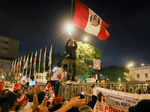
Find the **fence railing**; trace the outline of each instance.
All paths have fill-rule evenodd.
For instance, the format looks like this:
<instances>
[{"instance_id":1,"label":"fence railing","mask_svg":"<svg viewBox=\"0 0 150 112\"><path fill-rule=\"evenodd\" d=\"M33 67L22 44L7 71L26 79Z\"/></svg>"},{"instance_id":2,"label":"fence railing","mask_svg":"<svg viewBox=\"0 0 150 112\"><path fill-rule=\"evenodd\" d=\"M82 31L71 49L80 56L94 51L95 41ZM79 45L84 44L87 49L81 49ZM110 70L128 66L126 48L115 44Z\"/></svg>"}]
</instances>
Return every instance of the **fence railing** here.
<instances>
[{"instance_id":1,"label":"fence railing","mask_svg":"<svg viewBox=\"0 0 150 112\"><path fill-rule=\"evenodd\" d=\"M149 93L149 91L150 91L148 87L149 87L150 84L141 84L141 85L133 83L132 84L130 83L81 83L79 84L69 84L61 85L59 89L59 96L61 96L67 100L68 100L73 97L76 96L78 96L80 93L85 91L89 93L92 93L93 89L93 85L94 86L110 89L120 91L134 93L140 93L138 94L143 93L143 94L145 93ZM90 100L90 98L87 98L87 100Z\"/></svg>"}]
</instances>

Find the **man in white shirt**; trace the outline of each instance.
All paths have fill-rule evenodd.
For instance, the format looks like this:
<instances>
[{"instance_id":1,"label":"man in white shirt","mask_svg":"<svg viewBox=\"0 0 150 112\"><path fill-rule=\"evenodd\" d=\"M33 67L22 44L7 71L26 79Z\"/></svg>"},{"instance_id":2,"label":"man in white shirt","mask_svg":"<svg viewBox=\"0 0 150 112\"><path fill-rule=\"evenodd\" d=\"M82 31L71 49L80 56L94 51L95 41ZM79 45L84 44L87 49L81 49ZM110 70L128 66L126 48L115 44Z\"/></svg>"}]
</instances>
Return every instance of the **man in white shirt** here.
<instances>
[{"instance_id":1,"label":"man in white shirt","mask_svg":"<svg viewBox=\"0 0 150 112\"><path fill-rule=\"evenodd\" d=\"M61 67L55 67L55 69L54 67L52 71L53 73L51 79L51 83L53 86L55 92L55 96L58 96L58 92L60 84L60 82L63 78L65 74L65 72L63 68Z\"/></svg>"}]
</instances>

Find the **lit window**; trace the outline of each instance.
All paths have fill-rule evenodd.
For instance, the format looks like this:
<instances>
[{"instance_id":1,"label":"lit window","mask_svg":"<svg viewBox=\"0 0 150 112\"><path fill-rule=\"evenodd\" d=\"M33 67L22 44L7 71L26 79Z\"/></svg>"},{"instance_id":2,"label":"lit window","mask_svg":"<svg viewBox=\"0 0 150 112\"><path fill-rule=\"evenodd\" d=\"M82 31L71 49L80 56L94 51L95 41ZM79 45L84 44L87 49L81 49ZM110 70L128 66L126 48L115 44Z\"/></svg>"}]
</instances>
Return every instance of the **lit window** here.
<instances>
[{"instance_id":1,"label":"lit window","mask_svg":"<svg viewBox=\"0 0 150 112\"><path fill-rule=\"evenodd\" d=\"M140 74L137 74L137 78L140 78Z\"/></svg>"}]
</instances>

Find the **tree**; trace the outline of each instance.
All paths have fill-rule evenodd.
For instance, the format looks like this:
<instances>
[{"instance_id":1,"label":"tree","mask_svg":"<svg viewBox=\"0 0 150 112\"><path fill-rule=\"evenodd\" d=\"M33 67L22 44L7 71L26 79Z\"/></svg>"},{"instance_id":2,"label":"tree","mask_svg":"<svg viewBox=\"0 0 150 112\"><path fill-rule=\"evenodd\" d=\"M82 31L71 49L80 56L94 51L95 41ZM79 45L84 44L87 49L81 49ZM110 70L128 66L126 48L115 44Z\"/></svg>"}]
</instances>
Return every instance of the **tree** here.
<instances>
[{"instance_id":1,"label":"tree","mask_svg":"<svg viewBox=\"0 0 150 112\"><path fill-rule=\"evenodd\" d=\"M105 76L111 81L117 82L119 77L120 79L121 77L121 81L126 81L126 79L124 73L125 72L129 72L128 69L127 69L124 67L112 66L108 66L110 67L101 68L103 69L99 72Z\"/></svg>"},{"instance_id":2,"label":"tree","mask_svg":"<svg viewBox=\"0 0 150 112\"><path fill-rule=\"evenodd\" d=\"M125 79L128 81L130 81L132 77L131 73L124 72Z\"/></svg>"}]
</instances>

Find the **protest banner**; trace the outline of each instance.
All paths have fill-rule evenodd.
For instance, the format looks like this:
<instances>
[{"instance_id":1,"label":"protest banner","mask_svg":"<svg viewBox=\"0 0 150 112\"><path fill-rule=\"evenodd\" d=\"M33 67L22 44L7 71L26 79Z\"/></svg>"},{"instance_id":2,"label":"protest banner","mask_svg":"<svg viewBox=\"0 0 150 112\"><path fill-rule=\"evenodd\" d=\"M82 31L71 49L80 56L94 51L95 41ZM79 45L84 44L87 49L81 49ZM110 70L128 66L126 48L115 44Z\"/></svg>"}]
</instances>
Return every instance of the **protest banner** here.
<instances>
[{"instance_id":1,"label":"protest banner","mask_svg":"<svg viewBox=\"0 0 150 112\"><path fill-rule=\"evenodd\" d=\"M150 95L140 94L142 95L129 93L118 91L113 90L97 87L96 86L93 90L93 92L96 96L99 92L101 92L105 95L103 96L102 97L106 96L105 97L107 98L105 100L100 102L98 100L94 108L94 112L128 112L128 108L131 106L133 106L137 104L140 100L145 99L150 99ZM105 98L100 98L103 99Z\"/></svg>"}]
</instances>

